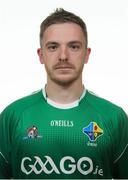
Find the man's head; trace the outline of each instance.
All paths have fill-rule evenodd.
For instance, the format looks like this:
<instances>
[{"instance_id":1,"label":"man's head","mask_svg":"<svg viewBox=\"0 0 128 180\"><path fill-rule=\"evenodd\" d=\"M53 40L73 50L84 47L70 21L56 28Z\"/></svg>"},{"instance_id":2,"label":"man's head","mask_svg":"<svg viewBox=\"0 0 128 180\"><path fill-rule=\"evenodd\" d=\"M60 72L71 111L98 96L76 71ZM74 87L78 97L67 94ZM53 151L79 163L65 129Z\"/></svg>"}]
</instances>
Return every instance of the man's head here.
<instances>
[{"instance_id":1,"label":"man's head","mask_svg":"<svg viewBox=\"0 0 128 180\"><path fill-rule=\"evenodd\" d=\"M84 34L85 40L85 46L87 49L88 43L88 38L86 25L82 19L78 16L61 8L58 9L58 7L55 12L52 13L41 23L40 28L40 46L42 47L43 40L43 36L45 31L50 25L64 23L73 23L78 24L81 28Z\"/></svg>"},{"instance_id":2,"label":"man's head","mask_svg":"<svg viewBox=\"0 0 128 180\"><path fill-rule=\"evenodd\" d=\"M87 32L85 23L77 16L72 13L66 11L62 9L57 9L56 11L49 16L43 21L41 25L40 36L40 40L41 48L38 49L38 53L41 64L44 64L47 74L47 83L53 83L65 86L65 85L69 85L75 82L81 82L82 80L82 73L84 65L88 62L88 60L90 52L90 48L87 47Z\"/></svg>"}]
</instances>

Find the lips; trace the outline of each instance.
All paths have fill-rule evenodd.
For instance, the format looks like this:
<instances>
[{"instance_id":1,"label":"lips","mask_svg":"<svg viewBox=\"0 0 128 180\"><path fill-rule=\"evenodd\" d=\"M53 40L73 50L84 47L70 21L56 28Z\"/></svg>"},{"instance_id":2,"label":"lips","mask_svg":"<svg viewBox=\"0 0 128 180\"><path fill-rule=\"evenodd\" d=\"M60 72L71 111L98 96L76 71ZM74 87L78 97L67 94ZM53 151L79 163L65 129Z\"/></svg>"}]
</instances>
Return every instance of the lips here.
<instances>
[{"instance_id":1,"label":"lips","mask_svg":"<svg viewBox=\"0 0 128 180\"><path fill-rule=\"evenodd\" d=\"M55 65L53 67L54 70L60 70L58 69L62 70L75 69L75 66L74 65L67 62L68 63L64 62L66 63L63 62L59 62L61 63L58 63Z\"/></svg>"},{"instance_id":2,"label":"lips","mask_svg":"<svg viewBox=\"0 0 128 180\"><path fill-rule=\"evenodd\" d=\"M56 66L55 69L72 69L72 67L70 66Z\"/></svg>"}]
</instances>

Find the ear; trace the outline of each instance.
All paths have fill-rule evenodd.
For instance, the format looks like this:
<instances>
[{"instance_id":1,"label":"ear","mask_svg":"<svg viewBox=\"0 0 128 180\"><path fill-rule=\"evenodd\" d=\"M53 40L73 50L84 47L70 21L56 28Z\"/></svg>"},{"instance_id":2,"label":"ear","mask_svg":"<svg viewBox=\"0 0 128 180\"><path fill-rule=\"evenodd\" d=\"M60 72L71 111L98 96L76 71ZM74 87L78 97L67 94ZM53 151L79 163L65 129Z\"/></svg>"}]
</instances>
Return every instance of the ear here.
<instances>
[{"instance_id":1,"label":"ear","mask_svg":"<svg viewBox=\"0 0 128 180\"><path fill-rule=\"evenodd\" d=\"M86 53L85 60L85 64L87 64L89 59L89 56L91 52L91 48L87 48Z\"/></svg>"},{"instance_id":2,"label":"ear","mask_svg":"<svg viewBox=\"0 0 128 180\"><path fill-rule=\"evenodd\" d=\"M39 59L41 64L44 64L43 59L42 49L40 48L37 49L37 53L39 57Z\"/></svg>"}]
</instances>

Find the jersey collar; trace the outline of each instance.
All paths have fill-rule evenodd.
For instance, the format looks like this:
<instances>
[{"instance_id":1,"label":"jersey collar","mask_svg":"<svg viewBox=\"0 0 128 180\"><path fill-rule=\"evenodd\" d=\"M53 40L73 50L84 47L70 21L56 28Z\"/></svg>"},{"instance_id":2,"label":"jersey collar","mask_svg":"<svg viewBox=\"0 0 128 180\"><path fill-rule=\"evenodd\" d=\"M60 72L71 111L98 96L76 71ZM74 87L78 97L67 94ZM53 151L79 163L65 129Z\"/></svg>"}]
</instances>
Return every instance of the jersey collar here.
<instances>
[{"instance_id":1,"label":"jersey collar","mask_svg":"<svg viewBox=\"0 0 128 180\"><path fill-rule=\"evenodd\" d=\"M44 98L47 102L48 104L54 107L61 109L68 109L73 108L79 106L80 101L83 99L86 93L86 89L84 87L84 89L81 96L80 97L80 98L75 101L71 102L73 103L64 104L58 103L54 101L47 97L46 91L44 86L44 88L42 89L42 93L44 97Z\"/></svg>"}]
</instances>

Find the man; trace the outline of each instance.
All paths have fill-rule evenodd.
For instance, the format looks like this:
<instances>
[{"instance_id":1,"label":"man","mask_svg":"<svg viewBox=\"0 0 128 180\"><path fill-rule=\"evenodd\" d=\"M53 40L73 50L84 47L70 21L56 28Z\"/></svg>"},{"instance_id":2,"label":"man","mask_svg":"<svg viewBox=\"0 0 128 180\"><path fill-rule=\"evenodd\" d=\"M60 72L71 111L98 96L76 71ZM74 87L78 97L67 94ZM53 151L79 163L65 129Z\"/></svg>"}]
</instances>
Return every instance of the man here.
<instances>
[{"instance_id":1,"label":"man","mask_svg":"<svg viewBox=\"0 0 128 180\"><path fill-rule=\"evenodd\" d=\"M61 9L58 9L46 18L42 23L40 27L40 48L37 50L41 64L44 64L47 74L47 83L43 90L40 91L16 101L10 105L1 113L0 120L0 178L35 179L113 179L128 179L128 119L124 111L119 107L91 93L84 86L82 82L82 73L84 65L88 62L89 56L91 51L88 47L88 42L86 26L82 19L74 14Z\"/></svg>"}]
</instances>

